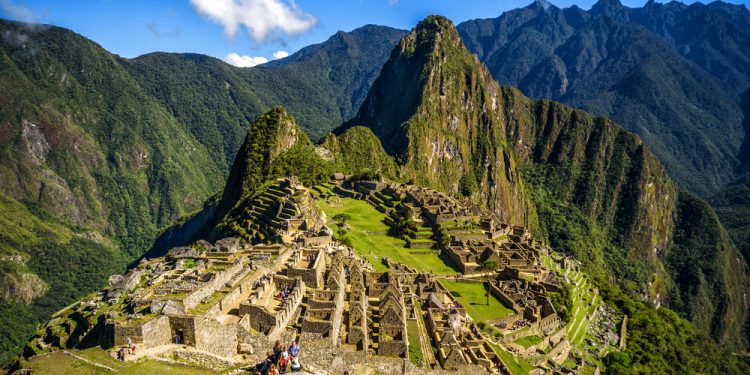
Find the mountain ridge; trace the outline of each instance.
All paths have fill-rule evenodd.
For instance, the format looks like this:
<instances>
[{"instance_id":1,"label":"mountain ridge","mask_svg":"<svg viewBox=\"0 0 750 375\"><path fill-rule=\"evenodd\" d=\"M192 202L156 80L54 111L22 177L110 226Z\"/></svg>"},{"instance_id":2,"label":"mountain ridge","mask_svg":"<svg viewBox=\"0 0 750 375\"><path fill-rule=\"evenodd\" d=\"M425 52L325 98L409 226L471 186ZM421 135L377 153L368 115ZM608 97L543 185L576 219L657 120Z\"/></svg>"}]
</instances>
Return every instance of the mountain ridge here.
<instances>
[{"instance_id":1,"label":"mountain ridge","mask_svg":"<svg viewBox=\"0 0 750 375\"><path fill-rule=\"evenodd\" d=\"M574 7L561 9L553 6L546 9L535 4L507 12L497 18L472 20L461 23L458 28L469 49L477 54L498 81L518 87L530 97L558 100L594 114L611 118L643 137L680 185L706 198L731 181L743 133L737 96L748 76L742 68L730 68L738 64L744 66L750 55L739 47L746 44L747 34L735 25L750 19L750 12L743 8L733 8L735 17L726 16L722 3L709 6L696 4L684 8L658 4L641 8L626 8L615 2L601 2L589 11ZM710 66L707 56L716 56L720 48L736 51L719 60L721 68ZM737 31L722 39L708 26L718 23ZM686 31L694 24L704 30L694 36ZM663 17L660 23L648 23L648 14ZM727 39L726 46L717 41ZM699 17L710 19L696 22ZM704 34L714 36L707 40Z\"/></svg>"}]
</instances>

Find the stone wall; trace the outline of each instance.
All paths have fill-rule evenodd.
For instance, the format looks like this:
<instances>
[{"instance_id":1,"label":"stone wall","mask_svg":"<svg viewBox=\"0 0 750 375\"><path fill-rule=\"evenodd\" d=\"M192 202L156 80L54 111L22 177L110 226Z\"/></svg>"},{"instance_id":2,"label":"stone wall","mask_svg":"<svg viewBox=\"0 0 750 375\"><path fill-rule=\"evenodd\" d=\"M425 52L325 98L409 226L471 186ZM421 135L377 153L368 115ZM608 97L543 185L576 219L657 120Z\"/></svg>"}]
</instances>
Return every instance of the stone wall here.
<instances>
[{"instance_id":1,"label":"stone wall","mask_svg":"<svg viewBox=\"0 0 750 375\"><path fill-rule=\"evenodd\" d=\"M212 369L214 372L222 372L233 366L237 366L234 362L208 354L200 352L182 350L178 350L173 353L175 360L194 366Z\"/></svg>"},{"instance_id":2,"label":"stone wall","mask_svg":"<svg viewBox=\"0 0 750 375\"><path fill-rule=\"evenodd\" d=\"M524 310L519 306L509 297L504 293L493 283L489 283L490 285L490 290L491 294L499 299L507 305L510 305L516 314L520 314L519 313Z\"/></svg>"},{"instance_id":3,"label":"stone wall","mask_svg":"<svg viewBox=\"0 0 750 375\"><path fill-rule=\"evenodd\" d=\"M194 346L196 341L196 335L195 318L191 316L186 315L184 316L169 316L170 333L170 337L174 337L178 332L181 332L183 337L183 344Z\"/></svg>"},{"instance_id":4,"label":"stone wall","mask_svg":"<svg viewBox=\"0 0 750 375\"><path fill-rule=\"evenodd\" d=\"M304 282L300 278L292 281L296 284L293 288L292 294L288 296L283 309L275 313L276 322L269 335L270 338L276 338L283 332L291 319L296 316L296 312L300 305L305 294L306 287Z\"/></svg>"},{"instance_id":5,"label":"stone wall","mask_svg":"<svg viewBox=\"0 0 750 375\"><path fill-rule=\"evenodd\" d=\"M287 276L291 278L301 278L306 284L311 285L316 288L320 288L322 286L326 265L326 256L324 250L318 250L315 255L315 261L312 267L303 269L301 268L291 268L287 269Z\"/></svg>"},{"instance_id":6,"label":"stone wall","mask_svg":"<svg viewBox=\"0 0 750 375\"><path fill-rule=\"evenodd\" d=\"M127 339L129 338L137 343L143 343L143 336L142 325L140 324L129 326L115 324L114 331L114 345L117 346L123 345L127 345L128 341Z\"/></svg>"},{"instance_id":7,"label":"stone wall","mask_svg":"<svg viewBox=\"0 0 750 375\"><path fill-rule=\"evenodd\" d=\"M342 323L342 319L345 296L345 280L346 276L342 267L338 276L340 281L338 284L342 286L338 289L336 297L334 301L335 305L331 323L332 327L331 338L336 345L340 339L340 328Z\"/></svg>"},{"instance_id":8,"label":"stone wall","mask_svg":"<svg viewBox=\"0 0 750 375\"><path fill-rule=\"evenodd\" d=\"M182 300L184 308L187 310L191 309L200 304L202 300L208 297L217 290L223 287L226 283L230 281L235 274L242 270L243 266L240 262L238 262L223 271L219 272L214 275L213 279L207 282L203 285L192 292Z\"/></svg>"},{"instance_id":9,"label":"stone wall","mask_svg":"<svg viewBox=\"0 0 750 375\"><path fill-rule=\"evenodd\" d=\"M305 319L302 323L301 332L303 333L316 335L318 337L328 336L326 334L330 334L331 326L331 321L325 320L319 320Z\"/></svg>"},{"instance_id":10,"label":"stone wall","mask_svg":"<svg viewBox=\"0 0 750 375\"><path fill-rule=\"evenodd\" d=\"M247 277L242 284L236 287L209 310L205 315L208 316L216 316L227 309L228 307L236 305L243 299L243 294L251 290L252 290L253 284L259 275L253 275L257 277Z\"/></svg>"},{"instance_id":11,"label":"stone wall","mask_svg":"<svg viewBox=\"0 0 750 375\"><path fill-rule=\"evenodd\" d=\"M162 316L145 323L142 327L143 337L143 344L147 347L153 347L168 344L172 342L172 338L169 320L168 316Z\"/></svg>"},{"instance_id":12,"label":"stone wall","mask_svg":"<svg viewBox=\"0 0 750 375\"><path fill-rule=\"evenodd\" d=\"M254 305L247 303L242 303L239 308L239 314L244 317L247 317L247 330L251 329L266 334L276 325L276 317L262 306Z\"/></svg>"},{"instance_id":13,"label":"stone wall","mask_svg":"<svg viewBox=\"0 0 750 375\"><path fill-rule=\"evenodd\" d=\"M403 356L406 352L407 346L405 341L382 341L378 343L378 355L391 356Z\"/></svg>"},{"instance_id":14,"label":"stone wall","mask_svg":"<svg viewBox=\"0 0 750 375\"><path fill-rule=\"evenodd\" d=\"M237 346L237 325L233 324L223 325L217 321L210 318L196 318L196 336L195 347L200 350L203 350L221 357L229 357L236 354Z\"/></svg>"}]
</instances>

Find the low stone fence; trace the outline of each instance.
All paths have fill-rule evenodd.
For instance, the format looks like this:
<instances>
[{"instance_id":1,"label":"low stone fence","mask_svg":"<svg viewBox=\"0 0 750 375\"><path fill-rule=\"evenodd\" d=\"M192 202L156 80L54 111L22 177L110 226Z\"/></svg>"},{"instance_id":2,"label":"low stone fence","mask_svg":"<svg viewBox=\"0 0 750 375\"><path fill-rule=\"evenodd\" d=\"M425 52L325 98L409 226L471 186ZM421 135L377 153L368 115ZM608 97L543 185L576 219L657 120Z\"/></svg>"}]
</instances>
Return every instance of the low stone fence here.
<instances>
[{"instance_id":1,"label":"low stone fence","mask_svg":"<svg viewBox=\"0 0 750 375\"><path fill-rule=\"evenodd\" d=\"M182 300L183 305L186 310L191 309L200 304L204 299L208 297L216 291L223 287L226 283L230 281L235 274L242 270L243 266L239 261L225 270L215 274L214 278L192 292Z\"/></svg>"}]
</instances>

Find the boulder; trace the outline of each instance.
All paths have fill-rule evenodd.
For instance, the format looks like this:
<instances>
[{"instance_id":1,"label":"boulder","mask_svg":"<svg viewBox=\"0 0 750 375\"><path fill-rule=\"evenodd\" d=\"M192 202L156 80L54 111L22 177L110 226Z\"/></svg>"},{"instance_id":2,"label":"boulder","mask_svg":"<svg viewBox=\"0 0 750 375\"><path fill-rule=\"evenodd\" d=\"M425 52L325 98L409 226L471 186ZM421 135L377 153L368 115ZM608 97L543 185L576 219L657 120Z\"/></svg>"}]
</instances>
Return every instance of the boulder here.
<instances>
[{"instance_id":1,"label":"boulder","mask_svg":"<svg viewBox=\"0 0 750 375\"><path fill-rule=\"evenodd\" d=\"M196 246L199 248L202 248L206 250L204 251L214 251L214 246L209 243L208 241L204 240L201 239L196 242Z\"/></svg>"},{"instance_id":2,"label":"boulder","mask_svg":"<svg viewBox=\"0 0 750 375\"><path fill-rule=\"evenodd\" d=\"M229 237L217 241L214 245L214 250L218 252L224 252L233 253L239 250L239 239L235 237Z\"/></svg>"},{"instance_id":3,"label":"boulder","mask_svg":"<svg viewBox=\"0 0 750 375\"><path fill-rule=\"evenodd\" d=\"M186 312L183 306L177 302L175 301L170 300L165 303L164 306L161 311L161 315L170 315L185 314Z\"/></svg>"},{"instance_id":4,"label":"boulder","mask_svg":"<svg viewBox=\"0 0 750 375\"><path fill-rule=\"evenodd\" d=\"M169 250L167 254L167 258L173 259L196 258L199 256L199 252L191 247L183 246L185 247L176 247Z\"/></svg>"}]
</instances>

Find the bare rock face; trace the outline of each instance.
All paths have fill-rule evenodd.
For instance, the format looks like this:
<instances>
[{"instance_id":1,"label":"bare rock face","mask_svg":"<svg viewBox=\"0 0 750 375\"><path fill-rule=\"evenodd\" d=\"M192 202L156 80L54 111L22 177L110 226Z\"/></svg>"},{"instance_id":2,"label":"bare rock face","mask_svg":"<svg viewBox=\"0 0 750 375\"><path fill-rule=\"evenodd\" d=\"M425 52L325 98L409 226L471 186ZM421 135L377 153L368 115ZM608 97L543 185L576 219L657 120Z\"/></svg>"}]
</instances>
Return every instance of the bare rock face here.
<instances>
[{"instance_id":1,"label":"bare rock face","mask_svg":"<svg viewBox=\"0 0 750 375\"><path fill-rule=\"evenodd\" d=\"M239 250L239 239L235 237L229 237L216 241L214 246L214 250L220 252L226 252L233 253Z\"/></svg>"},{"instance_id":2,"label":"bare rock face","mask_svg":"<svg viewBox=\"0 0 750 375\"><path fill-rule=\"evenodd\" d=\"M37 125L25 119L23 119L21 123L21 133L27 150L33 164L40 165L46 162L46 157L50 150L50 146L39 125Z\"/></svg>"},{"instance_id":3,"label":"bare rock face","mask_svg":"<svg viewBox=\"0 0 750 375\"><path fill-rule=\"evenodd\" d=\"M176 247L168 251L167 257L172 259L195 258L199 257L199 252L191 247L184 246L182 247Z\"/></svg>"},{"instance_id":4,"label":"bare rock face","mask_svg":"<svg viewBox=\"0 0 750 375\"><path fill-rule=\"evenodd\" d=\"M37 274L23 272L25 273L0 275L0 289L4 298L19 303L30 304L34 298L41 296L50 288Z\"/></svg>"},{"instance_id":5,"label":"bare rock face","mask_svg":"<svg viewBox=\"0 0 750 375\"><path fill-rule=\"evenodd\" d=\"M178 303L174 301L170 300L165 303L160 313L163 315L170 315L183 314L186 312L183 306L182 306Z\"/></svg>"}]
</instances>

